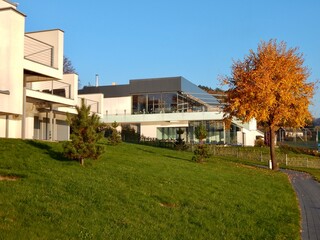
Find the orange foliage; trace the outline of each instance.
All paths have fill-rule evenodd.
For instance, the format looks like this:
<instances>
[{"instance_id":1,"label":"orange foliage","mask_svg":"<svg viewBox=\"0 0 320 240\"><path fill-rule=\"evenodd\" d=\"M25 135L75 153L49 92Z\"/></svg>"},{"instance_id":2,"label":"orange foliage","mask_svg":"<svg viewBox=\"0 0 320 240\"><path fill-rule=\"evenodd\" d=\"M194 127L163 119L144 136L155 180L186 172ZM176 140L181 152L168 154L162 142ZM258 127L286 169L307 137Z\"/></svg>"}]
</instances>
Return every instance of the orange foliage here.
<instances>
[{"instance_id":1,"label":"orange foliage","mask_svg":"<svg viewBox=\"0 0 320 240\"><path fill-rule=\"evenodd\" d=\"M244 121L248 121L253 118L262 123L274 128L281 127L301 127L305 126L307 120L311 120L311 115L308 109L311 99L314 93L314 83L307 83L306 81L309 75L308 69L303 66L304 60L302 54L297 53L297 48L287 48L284 42L277 44L276 40L271 40L267 42L261 42L256 53L251 50L249 55L245 57L243 61L237 61L233 63L232 70L232 77L223 79L225 84L229 86L227 93L227 104L224 111L230 116L234 116Z\"/></svg>"},{"instance_id":2,"label":"orange foliage","mask_svg":"<svg viewBox=\"0 0 320 240\"><path fill-rule=\"evenodd\" d=\"M243 61L237 61L232 64L232 78L223 78L223 82L229 86L227 93L227 102L224 109L226 118L236 117L246 122L254 118L263 125L268 127L271 136L270 147L270 151L273 169L278 169L275 157L275 132L280 127L302 127L306 125L307 121L313 119L308 109L312 97L314 93L314 83L306 83L309 73L307 67L303 66L304 62L303 55L297 52L298 48L291 48L287 49L286 43L282 42L278 45L275 39L267 42L261 42L256 52L250 50L249 55L245 57Z\"/></svg>"}]
</instances>

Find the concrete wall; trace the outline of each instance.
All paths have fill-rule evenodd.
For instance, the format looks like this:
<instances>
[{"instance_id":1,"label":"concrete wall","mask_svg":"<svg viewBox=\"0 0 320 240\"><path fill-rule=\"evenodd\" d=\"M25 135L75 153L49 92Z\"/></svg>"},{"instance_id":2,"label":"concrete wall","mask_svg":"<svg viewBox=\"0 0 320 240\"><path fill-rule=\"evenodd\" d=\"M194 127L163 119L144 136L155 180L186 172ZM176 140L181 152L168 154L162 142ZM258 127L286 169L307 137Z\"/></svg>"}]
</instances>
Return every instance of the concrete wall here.
<instances>
[{"instance_id":1,"label":"concrete wall","mask_svg":"<svg viewBox=\"0 0 320 240\"><path fill-rule=\"evenodd\" d=\"M0 92L0 112L15 114L22 114L23 100L23 68L24 46L24 38L25 16L11 8L12 9L0 9L0 34L1 38L0 47L0 91L8 90L10 93L9 95L1 94ZM4 2L1 2L3 7Z\"/></svg>"},{"instance_id":2,"label":"concrete wall","mask_svg":"<svg viewBox=\"0 0 320 240\"><path fill-rule=\"evenodd\" d=\"M75 100L75 104L76 104L78 100L77 101L78 95L78 75L76 74L65 74L63 75L63 79L62 81L66 83L71 85L70 98Z\"/></svg>"},{"instance_id":3,"label":"concrete wall","mask_svg":"<svg viewBox=\"0 0 320 240\"><path fill-rule=\"evenodd\" d=\"M132 100L131 96L127 96L129 97L108 98L104 98L104 105L105 109L104 114L113 115L131 115L132 109Z\"/></svg>"},{"instance_id":4,"label":"concrete wall","mask_svg":"<svg viewBox=\"0 0 320 240\"><path fill-rule=\"evenodd\" d=\"M140 134L146 137L155 138L157 138L157 128L162 127L188 127L188 122L186 121L182 121L184 122L176 123L161 122L149 123L144 123L140 125Z\"/></svg>"},{"instance_id":5,"label":"concrete wall","mask_svg":"<svg viewBox=\"0 0 320 240\"><path fill-rule=\"evenodd\" d=\"M26 36L28 36L50 45L53 46L53 66L57 71L55 72L56 74L55 78L62 79L63 77L63 62L64 42L64 32L58 29L54 29L56 30L49 30L36 32L26 33ZM40 69L36 72L40 72L41 70Z\"/></svg>"},{"instance_id":6,"label":"concrete wall","mask_svg":"<svg viewBox=\"0 0 320 240\"><path fill-rule=\"evenodd\" d=\"M98 93L96 94L84 94L78 95L78 101L77 105L80 106L81 104L81 99L84 98L85 100L86 105L91 105L91 111L98 114L101 118L103 116L104 112L104 98L103 94Z\"/></svg>"},{"instance_id":7,"label":"concrete wall","mask_svg":"<svg viewBox=\"0 0 320 240\"><path fill-rule=\"evenodd\" d=\"M1 0L0 1L0 8L6 8L10 7L16 9L16 6L14 4Z\"/></svg>"}]
</instances>

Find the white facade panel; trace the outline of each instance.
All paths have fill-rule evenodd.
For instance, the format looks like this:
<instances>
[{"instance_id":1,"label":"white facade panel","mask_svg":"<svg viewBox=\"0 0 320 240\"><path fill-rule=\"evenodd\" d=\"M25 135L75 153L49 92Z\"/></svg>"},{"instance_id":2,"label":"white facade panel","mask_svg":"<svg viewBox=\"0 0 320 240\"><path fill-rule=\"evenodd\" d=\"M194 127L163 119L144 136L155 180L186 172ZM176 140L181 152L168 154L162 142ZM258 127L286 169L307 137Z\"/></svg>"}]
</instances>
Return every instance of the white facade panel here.
<instances>
[{"instance_id":1,"label":"white facade panel","mask_svg":"<svg viewBox=\"0 0 320 240\"><path fill-rule=\"evenodd\" d=\"M0 10L0 34L1 38L0 45L0 91L6 91L9 93L7 94L0 93L0 112L16 114L22 114L23 79L23 62L24 40L24 23L25 17L21 14L13 9L6 9L4 10Z\"/></svg>"},{"instance_id":2,"label":"white facade panel","mask_svg":"<svg viewBox=\"0 0 320 240\"><path fill-rule=\"evenodd\" d=\"M131 115L132 111L131 107L132 105L132 100L131 96L126 96L128 97L107 98L104 98L104 105L105 109L104 114L106 114L106 116L113 115Z\"/></svg>"}]
</instances>

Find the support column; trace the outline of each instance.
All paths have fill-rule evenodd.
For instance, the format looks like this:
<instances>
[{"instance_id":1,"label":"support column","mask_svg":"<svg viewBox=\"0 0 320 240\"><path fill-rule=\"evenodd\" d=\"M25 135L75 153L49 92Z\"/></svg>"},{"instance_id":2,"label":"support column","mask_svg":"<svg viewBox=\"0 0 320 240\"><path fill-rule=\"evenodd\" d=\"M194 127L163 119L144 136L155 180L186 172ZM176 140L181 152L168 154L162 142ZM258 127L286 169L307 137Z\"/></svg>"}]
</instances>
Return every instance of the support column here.
<instances>
[{"instance_id":1,"label":"support column","mask_svg":"<svg viewBox=\"0 0 320 240\"><path fill-rule=\"evenodd\" d=\"M46 116L45 127L45 140L49 140L48 131L49 130L48 125L49 120L48 116L48 112L46 112Z\"/></svg>"},{"instance_id":2,"label":"support column","mask_svg":"<svg viewBox=\"0 0 320 240\"><path fill-rule=\"evenodd\" d=\"M50 106L49 119L49 140L52 141L53 141L53 114L52 105Z\"/></svg>"},{"instance_id":3,"label":"support column","mask_svg":"<svg viewBox=\"0 0 320 240\"><path fill-rule=\"evenodd\" d=\"M224 120L222 123L223 123L223 127L224 141L224 146L227 142L226 141L226 128Z\"/></svg>"},{"instance_id":4,"label":"support column","mask_svg":"<svg viewBox=\"0 0 320 240\"><path fill-rule=\"evenodd\" d=\"M21 134L21 138L24 139L25 139L25 134L26 136L25 132L26 126L26 79L24 75L23 80L23 98L22 102L23 101L22 105L23 105L22 117Z\"/></svg>"},{"instance_id":5,"label":"support column","mask_svg":"<svg viewBox=\"0 0 320 240\"><path fill-rule=\"evenodd\" d=\"M52 141L56 141L57 139L57 135L56 132L57 134L56 127L56 115L57 114L53 113L53 120L52 135Z\"/></svg>"},{"instance_id":6,"label":"support column","mask_svg":"<svg viewBox=\"0 0 320 240\"><path fill-rule=\"evenodd\" d=\"M6 128L5 137L8 138L9 138L9 115L6 115Z\"/></svg>"}]
</instances>

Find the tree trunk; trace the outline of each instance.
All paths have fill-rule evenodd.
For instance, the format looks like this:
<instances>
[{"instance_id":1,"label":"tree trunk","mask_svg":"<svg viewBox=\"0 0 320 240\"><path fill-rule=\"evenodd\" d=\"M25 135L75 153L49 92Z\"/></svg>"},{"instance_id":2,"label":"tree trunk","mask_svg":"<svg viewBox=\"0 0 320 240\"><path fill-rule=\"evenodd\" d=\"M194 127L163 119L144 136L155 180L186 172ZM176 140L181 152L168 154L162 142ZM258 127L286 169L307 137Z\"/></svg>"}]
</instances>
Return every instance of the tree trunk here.
<instances>
[{"instance_id":1,"label":"tree trunk","mask_svg":"<svg viewBox=\"0 0 320 240\"><path fill-rule=\"evenodd\" d=\"M272 165L272 170L277 170L279 169L278 166L276 159L275 152L275 144L276 136L274 128L270 126L270 154Z\"/></svg>"},{"instance_id":2,"label":"tree trunk","mask_svg":"<svg viewBox=\"0 0 320 240\"><path fill-rule=\"evenodd\" d=\"M85 159L81 158L80 157L79 162L81 165L82 167L84 164L84 160Z\"/></svg>"}]
</instances>

